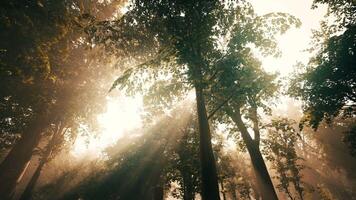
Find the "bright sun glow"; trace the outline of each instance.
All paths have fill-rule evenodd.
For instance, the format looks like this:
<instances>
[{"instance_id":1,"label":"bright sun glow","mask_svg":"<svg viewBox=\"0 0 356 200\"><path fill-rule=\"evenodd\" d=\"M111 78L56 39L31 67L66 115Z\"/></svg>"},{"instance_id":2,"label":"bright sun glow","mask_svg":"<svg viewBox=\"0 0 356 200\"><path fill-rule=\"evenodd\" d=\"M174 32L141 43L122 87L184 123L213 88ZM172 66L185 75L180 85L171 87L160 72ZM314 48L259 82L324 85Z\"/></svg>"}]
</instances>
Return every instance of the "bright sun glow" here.
<instances>
[{"instance_id":1,"label":"bright sun glow","mask_svg":"<svg viewBox=\"0 0 356 200\"><path fill-rule=\"evenodd\" d=\"M91 157L95 157L100 156L103 150L107 147L114 144L117 140L121 138L125 133L136 128L140 128L141 124L142 102L142 97L129 97L121 96L116 98L110 97L107 98L107 111L97 117L101 130L97 135L89 134L89 136L79 135L73 147L72 153L76 156L82 156L87 155Z\"/></svg>"},{"instance_id":2,"label":"bright sun glow","mask_svg":"<svg viewBox=\"0 0 356 200\"><path fill-rule=\"evenodd\" d=\"M306 63L309 59L310 55L309 52L305 51L310 45L312 34L312 29L319 29L319 24L326 12L326 6L320 6L316 9L310 9L312 5L312 0L300 0L296 1L286 0L250 0L254 8L258 15L266 14L272 12L282 12L291 14L300 19L302 23L301 27L289 30L283 35L277 37L279 47L282 53L281 57L276 58L272 56L264 58L261 57L262 65L267 72L279 72L282 76L286 76L294 70L293 66L298 62Z\"/></svg>"}]
</instances>

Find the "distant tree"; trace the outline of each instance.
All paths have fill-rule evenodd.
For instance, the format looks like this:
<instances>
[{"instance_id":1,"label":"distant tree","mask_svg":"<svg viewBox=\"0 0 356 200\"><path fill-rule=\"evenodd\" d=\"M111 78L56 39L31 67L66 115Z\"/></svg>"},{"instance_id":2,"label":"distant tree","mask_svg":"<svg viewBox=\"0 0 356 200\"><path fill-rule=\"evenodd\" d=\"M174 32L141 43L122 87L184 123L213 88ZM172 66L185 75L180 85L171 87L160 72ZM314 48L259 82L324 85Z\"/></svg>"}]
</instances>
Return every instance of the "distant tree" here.
<instances>
[{"instance_id":1,"label":"distant tree","mask_svg":"<svg viewBox=\"0 0 356 200\"><path fill-rule=\"evenodd\" d=\"M350 129L344 132L343 141L348 147L350 151L351 155L356 156L356 126L352 126L351 128L350 126Z\"/></svg>"},{"instance_id":2,"label":"distant tree","mask_svg":"<svg viewBox=\"0 0 356 200\"><path fill-rule=\"evenodd\" d=\"M198 131L196 120L193 119L194 115L190 116L188 122L185 126L179 128L181 137L177 138L176 144L171 144L167 151L168 167L166 167L166 180L167 184L172 184L170 183L175 182L179 184L179 192L175 194L175 197L181 198L184 200L194 200L196 194L201 193L200 163L199 156L199 138L197 133Z\"/></svg>"},{"instance_id":3,"label":"distant tree","mask_svg":"<svg viewBox=\"0 0 356 200\"><path fill-rule=\"evenodd\" d=\"M284 118L280 119L272 120L272 123L268 125L267 132L268 130L267 136L265 140L263 140L263 152L266 156L267 160L271 162L272 166L277 172L276 178L279 180L279 184L277 186L278 189L286 193L291 200L296 199L303 200L305 191L303 185L301 172L304 167L300 162L302 158L297 155L297 143L299 138L298 133L293 126L295 126L295 122ZM295 191L297 195L295 196L292 191ZM294 190L290 189L293 184Z\"/></svg>"},{"instance_id":4,"label":"distant tree","mask_svg":"<svg viewBox=\"0 0 356 200\"><path fill-rule=\"evenodd\" d=\"M246 162L242 162L242 157L238 157L237 155L231 155L230 156L231 152L224 152L220 151L217 156L218 157L218 161L219 179L223 195L223 199L225 200L229 199L236 200L238 199L247 200L251 199L252 193L252 187L246 172L245 166Z\"/></svg>"},{"instance_id":5,"label":"distant tree","mask_svg":"<svg viewBox=\"0 0 356 200\"><path fill-rule=\"evenodd\" d=\"M271 179L259 148L260 146L260 131L261 125L258 110L262 111L266 114L270 114L270 110L266 103L269 100L274 97L278 89L279 83L275 80L276 75L266 73L261 67L261 63L253 54L250 45L253 44L265 54L277 55L275 35L279 33L284 33L290 26L294 25L298 26L299 22L296 18L287 14L279 13L274 13L263 16L258 16L254 15L251 5L247 4L246 13L242 12L239 13L248 19L242 18L240 23L237 23L236 28L231 30L234 37L227 44L226 54L219 62L215 64L216 69L214 78L207 94L208 105L211 111L209 116L221 123L232 124L239 130L235 134L239 134L250 156L260 192L263 199L276 199L277 197ZM273 27L270 34L267 28L270 26ZM250 127L253 132L254 138L251 137L252 132L248 130ZM270 21L278 21L278 23L266 23ZM260 39L266 43L259 43ZM267 27L262 26L261 23Z\"/></svg>"},{"instance_id":6,"label":"distant tree","mask_svg":"<svg viewBox=\"0 0 356 200\"><path fill-rule=\"evenodd\" d=\"M264 74L257 75L258 72L248 79L250 75L243 76L249 80L256 80L251 84L240 82L242 85L235 85L236 92L226 105L222 107L223 115L224 116L217 119L224 123L231 124L231 123L237 128L238 132L233 133L240 135L238 137L242 140L242 144L245 148L250 156L256 179L258 188L263 199L278 198L274 190L273 184L269 174L261 152L260 151L260 133L261 125L257 111L258 107L264 108L264 104L262 102L265 97L273 96L274 91L276 87L273 83L269 82L273 76L271 76ZM253 133L247 129L252 127L254 138L249 134ZM216 102L221 102L224 100L222 99ZM249 71L251 69L244 69ZM257 68L254 72L258 71ZM226 98L230 97L226 95ZM251 91L247 90L251 89Z\"/></svg>"}]
</instances>

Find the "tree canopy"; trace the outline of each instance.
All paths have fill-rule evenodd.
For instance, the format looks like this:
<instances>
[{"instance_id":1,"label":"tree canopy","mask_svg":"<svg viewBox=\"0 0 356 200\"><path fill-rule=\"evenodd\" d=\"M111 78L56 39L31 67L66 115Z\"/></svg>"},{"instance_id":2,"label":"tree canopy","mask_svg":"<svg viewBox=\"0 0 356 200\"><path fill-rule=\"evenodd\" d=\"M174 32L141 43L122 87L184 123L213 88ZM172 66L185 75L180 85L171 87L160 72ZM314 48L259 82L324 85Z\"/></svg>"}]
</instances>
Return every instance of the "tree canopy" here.
<instances>
[{"instance_id":1,"label":"tree canopy","mask_svg":"<svg viewBox=\"0 0 356 200\"><path fill-rule=\"evenodd\" d=\"M354 1L314 1L315 8L320 4L328 4L328 18L321 23L321 30L314 33L314 38L313 47L309 50L316 53L310 60L307 66L302 67L301 72L291 82L290 94L302 100L304 104L304 110L306 114L305 120L314 128L317 128L321 121L325 120L329 122L334 118L340 115L351 116L355 116L355 76L355 59L356 42L355 33L355 17L356 6Z\"/></svg>"}]
</instances>

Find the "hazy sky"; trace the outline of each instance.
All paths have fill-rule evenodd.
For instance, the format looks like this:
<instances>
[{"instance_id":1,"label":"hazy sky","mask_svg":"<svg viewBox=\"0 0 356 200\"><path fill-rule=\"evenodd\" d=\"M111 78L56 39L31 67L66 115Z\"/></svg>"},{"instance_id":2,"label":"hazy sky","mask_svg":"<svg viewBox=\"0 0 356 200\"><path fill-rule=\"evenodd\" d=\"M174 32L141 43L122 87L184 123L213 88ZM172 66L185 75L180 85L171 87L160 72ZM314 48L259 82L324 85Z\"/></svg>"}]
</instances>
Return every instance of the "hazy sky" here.
<instances>
[{"instance_id":1,"label":"hazy sky","mask_svg":"<svg viewBox=\"0 0 356 200\"><path fill-rule=\"evenodd\" d=\"M326 6L322 6L317 9L311 10L312 0L249 0L253 5L256 12L260 15L272 12L283 12L291 14L300 19L302 23L301 27L297 29L295 28L291 29L285 34L279 37L278 38L280 50L282 51L282 56L279 58L267 57L262 60L263 66L266 70L271 71L279 71L282 75L286 75L293 71L293 65L298 61L307 62L310 55L306 52L302 52L309 46L312 33L312 29L319 29L319 23L323 18L326 12Z\"/></svg>"},{"instance_id":2,"label":"hazy sky","mask_svg":"<svg viewBox=\"0 0 356 200\"><path fill-rule=\"evenodd\" d=\"M278 37L278 44L282 53L282 57L275 58L271 56L265 58L261 58L262 65L268 72L279 72L282 77L287 77L289 73L293 72L294 66L297 62L307 63L311 55L304 50L311 46L310 45L313 29L319 29L321 21L326 14L327 6L321 6L317 9L311 9L313 0L250 0L257 14L261 15L273 12L283 12L291 14L300 19L302 23L301 27L297 28L293 28L286 32L285 34ZM275 106L272 106L273 116L292 117L302 116L301 102L282 95L279 96Z\"/></svg>"}]
</instances>

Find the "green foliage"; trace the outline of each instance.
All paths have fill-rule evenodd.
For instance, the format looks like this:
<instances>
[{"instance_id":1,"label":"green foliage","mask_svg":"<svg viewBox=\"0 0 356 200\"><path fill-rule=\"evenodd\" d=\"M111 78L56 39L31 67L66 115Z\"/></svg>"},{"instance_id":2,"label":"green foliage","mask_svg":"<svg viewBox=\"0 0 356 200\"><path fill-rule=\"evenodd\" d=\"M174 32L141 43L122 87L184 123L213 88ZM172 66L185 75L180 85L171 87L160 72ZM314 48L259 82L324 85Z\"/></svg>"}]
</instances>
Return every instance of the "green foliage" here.
<instances>
[{"instance_id":1,"label":"green foliage","mask_svg":"<svg viewBox=\"0 0 356 200\"><path fill-rule=\"evenodd\" d=\"M295 122L287 119L280 119L276 120L273 120L271 124L268 127L268 133L267 137L263 142L263 152L266 156L266 159L272 163L272 167L276 170L277 174L276 178L279 180L279 184L277 186L278 189L284 192L288 195L290 199L303 199L304 191L305 190L303 186L301 171L304 167L304 166L300 164L301 157L298 156L296 150L298 139L299 138L298 133L293 126L295 126ZM291 186L293 186L298 196L292 194Z\"/></svg>"},{"instance_id":2,"label":"green foliage","mask_svg":"<svg viewBox=\"0 0 356 200\"><path fill-rule=\"evenodd\" d=\"M149 110L160 112L183 98L195 83L204 87L209 108L213 110L219 107L220 103L224 101L233 95L234 101L243 104L255 104L269 112L268 107L262 102L274 94L279 83L274 80L276 76L265 73L261 68L261 63L254 57L251 46L256 47L265 55L278 55L277 44L275 36L284 32L291 27L300 25L300 21L293 16L283 13L272 13L262 16L256 16L250 3L243 1L237 2L224 2L224 6L218 5L214 8L213 3L205 9L214 9L200 20L207 20L192 28L191 23L196 23L197 17L189 18L187 14L191 12L190 5L199 7L197 2L185 3L178 3L174 6L170 6L171 2L150 3L143 1L132 4L126 16L122 20L104 23L99 30L109 30L110 35L114 34L113 30L123 30L119 27L128 27L129 31L134 28L141 35L141 31L147 33L156 44L151 44L151 52L146 49L147 41L142 41L144 51L138 56L130 49L124 49L135 64L139 60L145 60L140 64L129 67L114 83L112 89L118 86L130 95L144 94L145 104ZM125 38L126 41L140 41L135 34L130 39L125 35L117 34L114 39L105 34L98 34L105 31L97 31L95 36L99 44L111 49ZM202 74L198 76L196 69L197 65L201 70ZM102 42L108 40L112 41L108 43ZM111 52L115 54L114 48Z\"/></svg>"},{"instance_id":3,"label":"green foliage","mask_svg":"<svg viewBox=\"0 0 356 200\"><path fill-rule=\"evenodd\" d=\"M0 90L1 118L1 133L12 134L21 132L36 115L53 100L53 88L55 84L56 76L51 62L53 58L49 55L55 50L54 46L60 43L71 29L71 23L69 17L73 11L65 9L66 5L64 2L52 1L46 1L41 3L33 2L11 1L5 1L1 3L0 12L0 47L1 51L0 56L0 83L2 86Z\"/></svg>"},{"instance_id":4,"label":"green foliage","mask_svg":"<svg viewBox=\"0 0 356 200\"><path fill-rule=\"evenodd\" d=\"M249 176L246 171L246 163L241 161L243 158L236 155L229 155L230 151L225 153L219 153L217 157L218 157L218 161L219 177L220 181L224 186L225 191L221 191L228 195L230 194L232 199L237 198L236 194L243 200L251 199L250 198L252 195L252 184Z\"/></svg>"},{"instance_id":5,"label":"green foliage","mask_svg":"<svg viewBox=\"0 0 356 200\"><path fill-rule=\"evenodd\" d=\"M166 182L168 186L173 182L178 183L180 187L178 188L179 192L174 193L173 196L177 198L186 199L193 199L197 193L201 192L200 164L199 153L199 137L198 131L197 124L192 115L187 125L180 128L181 131L180 136L175 142L177 143L176 145L172 144L166 148L170 149L166 155L168 160L168 164L165 171L166 175Z\"/></svg>"},{"instance_id":6,"label":"green foliage","mask_svg":"<svg viewBox=\"0 0 356 200\"><path fill-rule=\"evenodd\" d=\"M315 129L323 119L330 123L334 117L341 115L354 117L355 113L356 91L355 87L356 83L355 81L356 73L355 69L356 51L356 23L355 19L356 7L354 1L315 1L315 7L320 3L327 3L329 6L329 12L330 18L334 19L331 24L326 21L321 22L321 31L315 32L313 46L310 50L316 54L310 60L307 66L301 66L301 72L296 75L292 80L289 92L292 96L296 97L302 100L304 104L303 107L306 117L305 121Z\"/></svg>"},{"instance_id":7,"label":"green foliage","mask_svg":"<svg viewBox=\"0 0 356 200\"><path fill-rule=\"evenodd\" d=\"M43 122L44 127L61 122L72 129L71 133L75 133L79 124L85 122L94 128L96 119L95 114L104 110L104 96L109 85L104 81L111 76L109 69L110 65L103 66L90 50L84 33L84 27L96 18L92 15L101 16L97 8L104 8L107 4L98 2L86 3L79 1L57 1L48 0L31 2L13 1L5 1L1 3L0 26L0 50L0 81L2 86L0 90L0 127L2 136L16 134L22 134L30 124L35 122L41 116L46 116L50 123ZM11 138L6 143L14 144Z\"/></svg>"}]
</instances>

